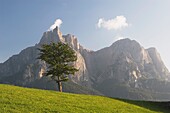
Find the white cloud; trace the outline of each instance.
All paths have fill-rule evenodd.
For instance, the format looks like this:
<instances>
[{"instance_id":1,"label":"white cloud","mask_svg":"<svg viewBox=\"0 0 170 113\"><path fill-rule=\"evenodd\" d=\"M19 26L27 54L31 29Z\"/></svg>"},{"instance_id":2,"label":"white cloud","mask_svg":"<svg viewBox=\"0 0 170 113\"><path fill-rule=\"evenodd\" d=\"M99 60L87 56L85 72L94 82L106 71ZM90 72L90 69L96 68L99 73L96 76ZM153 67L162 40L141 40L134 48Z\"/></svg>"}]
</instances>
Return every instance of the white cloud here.
<instances>
[{"instance_id":1,"label":"white cloud","mask_svg":"<svg viewBox=\"0 0 170 113\"><path fill-rule=\"evenodd\" d=\"M121 40L126 38L124 37L116 37L114 41L116 41Z\"/></svg>"},{"instance_id":2,"label":"white cloud","mask_svg":"<svg viewBox=\"0 0 170 113\"><path fill-rule=\"evenodd\" d=\"M114 29L115 30L119 30L123 28L127 27L130 25L126 22L126 18L123 16L116 16L116 18L108 20L103 19L105 18L101 18L98 20L97 27L100 28L104 28L108 30Z\"/></svg>"},{"instance_id":3,"label":"white cloud","mask_svg":"<svg viewBox=\"0 0 170 113\"><path fill-rule=\"evenodd\" d=\"M115 42L122 39L129 38L124 36L118 35L117 34L114 38L114 42Z\"/></svg>"},{"instance_id":4,"label":"white cloud","mask_svg":"<svg viewBox=\"0 0 170 113\"><path fill-rule=\"evenodd\" d=\"M51 27L47 30L50 31L56 28L56 26L60 27L62 23L63 23L61 19L56 19L56 20L52 26L51 24Z\"/></svg>"}]
</instances>

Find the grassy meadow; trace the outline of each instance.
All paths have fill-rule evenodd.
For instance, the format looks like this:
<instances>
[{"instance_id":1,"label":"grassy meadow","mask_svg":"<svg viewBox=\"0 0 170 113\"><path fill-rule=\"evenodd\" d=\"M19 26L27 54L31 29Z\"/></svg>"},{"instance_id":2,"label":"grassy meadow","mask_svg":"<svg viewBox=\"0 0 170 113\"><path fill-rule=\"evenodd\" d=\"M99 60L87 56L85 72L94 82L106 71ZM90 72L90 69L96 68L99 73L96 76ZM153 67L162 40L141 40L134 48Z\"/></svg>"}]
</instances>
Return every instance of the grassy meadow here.
<instances>
[{"instance_id":1,"label":"grassy meadow","mask_svg":"<svg viewBox=\"0 0 170 113\"><path fill-rule=\"evenodd\" d=\"M157 103L152 102L134 101L116 99L105 97L100 96L76 94L66 93L62 93L55 91L42 90L30 88L24 88L15 86L0 84L0 113L52 113L168 113L168 109L165 108L161 106Z\"/></svg>"}]
</instances>

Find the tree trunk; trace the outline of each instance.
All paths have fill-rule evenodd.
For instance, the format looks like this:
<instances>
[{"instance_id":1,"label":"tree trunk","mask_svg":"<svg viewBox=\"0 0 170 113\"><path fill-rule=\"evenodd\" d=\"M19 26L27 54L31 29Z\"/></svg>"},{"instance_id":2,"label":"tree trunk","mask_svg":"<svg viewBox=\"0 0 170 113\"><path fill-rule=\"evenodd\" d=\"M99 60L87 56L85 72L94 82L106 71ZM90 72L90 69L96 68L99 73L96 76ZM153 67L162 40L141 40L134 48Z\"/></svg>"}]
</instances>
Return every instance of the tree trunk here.
<instances>
[{"instance_id":1,"label":"tree trunk","mask_svg":"<svg viewBox=\"0 0 170 113\"><path fill-rule=\"evenodd\" d=\"M61 82L58 82L58 88L59 92L62 92L62 86Z\"/></svg>"},{"instance_id":2,"label":"tree trunk","mask_svg":"<svg viewBox=\"0 0 170 113\"><path fill-rule=\"evenodd\" d=\"M57 80L58 86L59 93L60 92L62 92L62 86L59 75L58 77L58 82Z\"/></svg>"}]
</instances>

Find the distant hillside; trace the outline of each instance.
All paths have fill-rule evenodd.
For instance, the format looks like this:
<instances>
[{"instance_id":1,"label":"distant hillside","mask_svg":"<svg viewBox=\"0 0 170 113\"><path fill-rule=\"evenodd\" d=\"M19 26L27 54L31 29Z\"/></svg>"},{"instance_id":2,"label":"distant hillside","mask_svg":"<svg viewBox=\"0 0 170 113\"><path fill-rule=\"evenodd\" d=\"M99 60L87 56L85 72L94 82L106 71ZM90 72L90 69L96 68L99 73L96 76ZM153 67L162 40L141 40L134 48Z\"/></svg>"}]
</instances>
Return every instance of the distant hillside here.
<instances>
[{"instance_id":1,"label":"distant hillside","mask_svg":"<svg viewBox=\"0 0 170 113\"><path fill-rule=\"evenodd\" d=\"M135 101L131 101L114 99L105 97L88 95L84 95L67 93L61 93L53 91L41 90L28 88L24 88L13 86L0 84L0 112L2 113L9 112L11 113L16 112L21 112L26 113L31 112L35 113L40 112L46 112L65 113L69 112L74 113L125 113L168 113L168 108L162 105L166 103Z\"/></svg>"},{"instance_id":2,"label":"distant hillside","mask_svg":"<svg viewBox=\"0 0 170 113\"><path fill-rule=\"evenodd\" d=\"M75 83L70 80L66 81L68 82L64 82L62 83L63 87L63 92L74 93L79 94L83 94L98 95L104 95L102 94L96 90L94 89L79 85ZM48 77L41 77L43 78L34 81L26 85L28 86L25 87L36 88L41 89L52 90L56 90L54 91L58 90L58 88L56 82L52 81L54 80L48 79L46 78Z\"/></svg>"}]
</instances>

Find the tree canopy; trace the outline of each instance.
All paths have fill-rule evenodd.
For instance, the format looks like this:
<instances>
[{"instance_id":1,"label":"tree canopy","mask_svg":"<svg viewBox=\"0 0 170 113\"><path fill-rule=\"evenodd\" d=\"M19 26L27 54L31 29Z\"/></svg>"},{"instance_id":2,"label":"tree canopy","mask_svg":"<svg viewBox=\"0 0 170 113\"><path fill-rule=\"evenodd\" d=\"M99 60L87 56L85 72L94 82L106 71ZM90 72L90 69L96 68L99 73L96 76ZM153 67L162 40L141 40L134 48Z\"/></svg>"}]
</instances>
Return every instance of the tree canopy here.
<instances>
[{"instance_id":1,"label":"tree canopy","mask_svg":"<svg viewBox=\"0 0 170 113\"><path fill-rule=\"evenodd\" d=\"M63 81L67 81L68 79L68 75L74 75L76 71L78 71L79 70L75 68L73 64L77 59L77 56L74 50L67 44L60 42L56 43L45 44L40 47L42 48L39 48L40 53L38 58L44 61L48 64L48 68L45 74L43 75L50 76L57 84L58 82L58 88L61 93L62 91L62 87L61 82Z\"/></svg>"}]
</instances>

